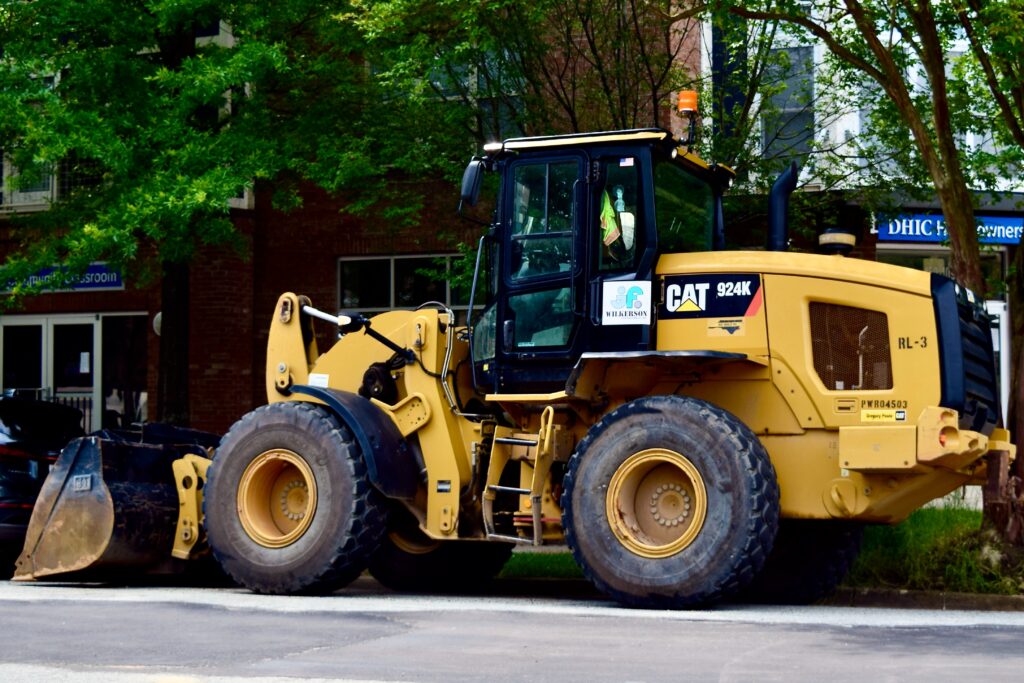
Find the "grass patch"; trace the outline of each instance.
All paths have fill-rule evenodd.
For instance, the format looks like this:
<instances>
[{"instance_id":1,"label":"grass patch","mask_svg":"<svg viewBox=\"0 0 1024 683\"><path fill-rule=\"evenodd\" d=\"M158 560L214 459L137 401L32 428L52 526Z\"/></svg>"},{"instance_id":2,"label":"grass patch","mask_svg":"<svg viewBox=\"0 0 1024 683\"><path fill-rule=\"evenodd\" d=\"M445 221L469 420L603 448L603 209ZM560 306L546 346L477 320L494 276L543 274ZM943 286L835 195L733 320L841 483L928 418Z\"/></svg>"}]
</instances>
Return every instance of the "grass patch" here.
<instances>
[{"instance_id":1,"label":"grass patch","mask_svg":"<svg viewBox=\"0 0 1024 683\"><path fill-rule=\"evenodd\" d=\"M583 575L579 567L569 552L515 552L505 566L500 574L500 578L519 579L549 578L568 579L582 579Z\"/></svg>"},{"instance_id":2,"label":"grass patch","mask_svg":"<svg viewBox=\"0 0 1024 683\"><path fill-rule=\"evenodd\" d=\"M981 511L953 507L919 509L902 523L894 526L866 526L862 550L843 585L859 588L884 588L1015 595L1024 595L1024 549L1008 548L999 543L991 532L981 531ZM566 552L515 552L499 576L506 579L583 579L583 574L570 553Z\"/></svg>"},{"instance_id":3,"label":"grass patch","mask_svg":"<svg viewBox=\"0 0 1024 683\"><path fill-rule=\"evenodd\" d=\"M997 594L1024 594L1024 557L1020 549L1003 547L991 532L981 531L981 512L953 507L919 509L903 522L894 526L870 526L866 528L862 550L845 582L850 587L873 587Z\"/></svg>"}]
</instances>

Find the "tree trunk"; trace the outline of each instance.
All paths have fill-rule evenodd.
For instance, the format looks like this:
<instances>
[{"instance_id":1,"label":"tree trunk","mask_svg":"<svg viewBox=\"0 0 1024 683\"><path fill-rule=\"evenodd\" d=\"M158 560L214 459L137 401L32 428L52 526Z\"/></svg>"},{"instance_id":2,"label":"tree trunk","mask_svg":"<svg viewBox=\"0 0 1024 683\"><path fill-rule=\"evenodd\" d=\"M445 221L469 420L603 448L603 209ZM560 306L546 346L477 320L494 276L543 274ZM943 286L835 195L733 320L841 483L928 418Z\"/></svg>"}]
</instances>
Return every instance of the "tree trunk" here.
<instances>
[{"instance_id":1,"label":"tree trunk","mask_svg":"<svg viewBox=\"0 0 1024 683\"><path fill-rule=\"evenodd\" d=\"M185 262L164 261L162 265L162 304L157 406L157 420L180 426L190 426L189 382L189 265Z\"/></svg>"},{"instance_id":2,"label":"tree trunk","mask_svg":"<svg viewBox=\"0 0 1024 683\"><path fill-rule=\"evenodd\" d=\"M937 194L947 226L950 244L950 265L953 276L958 282L974 291L983 300L986 296L986 284L982 273L976 223L972 198L962 179L945 187L941 185L947 173L951 175L960 173L958 162L945 164L945 166L930 170L937 189Z\"/></svg>"},{"instance_id":3,"label":"tree trunk","mask_svg":"<svg viewBox=\"0 0 1024 683\"><path fill-rule=\"evenodd\" d=\"M730 12L749 19L783 21L804 27L825 44L837 58L874 80L893 101L901 119L911 133L924 165L933 182L949 232L952 273L957 280L984 299L987 285L982 275L971 191L965 178L953 129L946 83L947 46L940 38L933 5L928 3L897 3L912 21L896 28L915 37L909 44L918 48L915 55L929 82L932 105L930 116L915 101L913 85L893 53L891 39L878 32L881 23L873 5L855 0L844 0L846 13L863 38L863 44L847 42L847 28L834 30L804 14L794 15L782 10L754 11L739 2L729 8ZM1020 480L1013 477L1007 467L1008 453L989 456L989 485L985 490L986 523L994 525L1005 540L1023 543L1024 511L1020 494ZM1011 304L1024 290L1020 276L1016 276L1016 286L1011 289ZM1000 505L1009 517L1001 528L993 513ZM1011 359L1024 357L1008 351L1003 354ZM1023 454L1014 469L1022 472ZM1017 431L1015 438L1020 439L1021 431ZM1021 371L1015 368L1014 377Z\"/></svg>"}]
</instances>

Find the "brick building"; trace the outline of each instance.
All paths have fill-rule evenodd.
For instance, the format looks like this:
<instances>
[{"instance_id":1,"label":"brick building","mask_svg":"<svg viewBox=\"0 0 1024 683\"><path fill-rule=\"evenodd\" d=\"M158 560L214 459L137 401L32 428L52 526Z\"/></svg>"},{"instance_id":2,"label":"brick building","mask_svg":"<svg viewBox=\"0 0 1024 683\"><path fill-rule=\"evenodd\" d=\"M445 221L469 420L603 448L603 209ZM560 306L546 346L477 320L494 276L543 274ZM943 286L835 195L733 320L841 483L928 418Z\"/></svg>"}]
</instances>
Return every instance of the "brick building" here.
<instances>
[{"instance_id":1,"label":"brick building","mask_svg":"<svg viewBox=\"0 0 1024 683\"><path fill-rule=\"evenodd\" d=\"M265 402L264 383L265 344L271 315L278 295L285 290L304 293L322 310L357 310L367 313L439 299L458 307L465 303L445 283L422 275L423 268L437 268L438 257L453 258L455 240L472 241L478 228L456 217L457 190L444 183L428 186L429 197L417 227L398 230L370 217L356 217L341 211L343 202L318 191L307 192L303 208L284 214L270 207L270 198L257 192L249 207L232 209L232 218L241 236L240 247L202 248L192 263L190 278L189 392L192 427L223 432L244 413ZM2 391L70 403L83 409L86 430L154 419L160 342L157 332L161 302L159 281L135 282L132 274L111 273L98 263L86 282L71 289L30 297L21 308L0 314L0 379ZM320 349L330 347L334 336L326 323L317 327ZM4 226L3 252L9 252L14 242L9 226Z\"/></svg>"}]
</instances>

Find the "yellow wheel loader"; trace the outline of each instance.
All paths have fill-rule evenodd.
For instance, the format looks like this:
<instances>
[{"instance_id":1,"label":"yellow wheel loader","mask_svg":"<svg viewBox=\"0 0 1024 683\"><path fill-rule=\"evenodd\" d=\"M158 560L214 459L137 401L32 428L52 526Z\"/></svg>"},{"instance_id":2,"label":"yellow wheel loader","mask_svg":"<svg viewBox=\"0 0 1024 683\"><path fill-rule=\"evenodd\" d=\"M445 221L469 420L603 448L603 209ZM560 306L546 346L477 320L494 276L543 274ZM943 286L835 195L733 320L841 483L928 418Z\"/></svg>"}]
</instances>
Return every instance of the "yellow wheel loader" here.
<instances>
[{"instance_id":1,"label":"yellow wheel loader","mask_svg":"<svg viewBox=\"0 0 1024 683\"><path fill-rule=\"evenodd\" d=\"M1001 422L988 317L971 293L945 277L836 255L785 253L785 200L796 179L792 168L773 189L769 251L725 252L722 198L733 176L728 168L706 163L666 130L648 129L511 140L488 146L464 173L462 203L475 204L484 174L497 174L500 183L494 215L479 245L468 326L440 302L374 316L325 313L300 294L284 293L274 310L267 349L267 404L244 416L227 432L212 459L175 460L179 509L173 555L187 559L207 544L225 572L241 585L262 593L326 593L341 588L367 569L388 587L416 590L466 589L497 575L515 545L566 544L588 578L612 599L629 606L678 608L704 605L739 594L763 600L813 600L834 588L856 553L863 523L896 523L920 506L965 484L984 481L989 458L1012 459L1016 450ZM29 539L18 567L21 579L52 573ZM326 353L316 349L315 325L328 325L341 336ZM50 510L73 501L73 486L64 486Z\"/></svg>"}]
</instances>

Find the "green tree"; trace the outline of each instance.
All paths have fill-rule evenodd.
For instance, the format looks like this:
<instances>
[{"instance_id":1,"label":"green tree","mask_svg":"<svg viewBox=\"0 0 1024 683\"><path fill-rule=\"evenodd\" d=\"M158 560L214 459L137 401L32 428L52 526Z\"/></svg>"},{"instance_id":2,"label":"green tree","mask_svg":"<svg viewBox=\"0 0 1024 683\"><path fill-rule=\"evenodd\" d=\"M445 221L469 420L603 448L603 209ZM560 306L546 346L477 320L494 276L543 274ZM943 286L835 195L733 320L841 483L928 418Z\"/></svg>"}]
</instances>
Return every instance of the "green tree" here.
<instances>
[{"instance_id":1,"label":"green tree","mask_svg":"<svg viewBox=\"0 0 1024 683\"><path fill-rule=\"evenodd\" d=\"M456 0L355 0L356 19L375 48L382 72L397 88L424 98L464 104L466 130L481 142L518 129L531 135L671 125L671 94L680 88L693 86L699 76L697 72L700 28L692 11L678 11L678 4L667 0L540 0L531 4L492 0L462 2Z\"/></svg>"},{"instance_id":2,"label":"green tree","mask_svg":"<svg viewBox=\"0 0 1024 683\"><path fill-rule=\"evenodd\" d=\"M1020 0L1003 0L992 2L980 2L976 0L958 0L951 4L951 9L960 25L974 59L970 64L974 78L985 86L973 89L975 107L981 110L981 119L993 124L992 135L995 149L1002 152L999 166L1008 177L1018 177L1024 152L1024 3ZM1009 424L1019 440L1024 431L1024 383L1021 378L1024 367L1024 246L1017 245L1008 285L1012 326L1012 354L1013 364ZM993 520L1004 534L1019 545L1024 545L1024 457L1018 457L1014 467L1015 478L1008 481L994 513L997 519Z\"/></svg>"},{"instance_id":3,"label":"green tree","mask_svg":"<svg viewBox=\"0 0 1024 683\"><path fill-rule=\"evenodd\" d=\"M271 190L279 207L300 204L302 183L312 183L336 193L360 188L351 205L357 209L387 198L388 173L418 174L438 165L432 147L443 146L426 131L410 146L407 121L417 116L400 94L381 91L367 68L361 34L347 17L351 7L342 0L288 0L272 3L202 0L38 0L0 3L0 142L19 174L11 183L25 186L51 174L61 177L61 193L48 211L12 216L12 229L21 247L0 266L0 278L18 283L41 268L59 263L69 273L80 272L88 263L101 259L137 274L162 274L164 290L159 396L160 419L187 422L188 263L201 245L230 244L238 238L229 211L230 200L256 185ZM413 200L392 207L387 217L399 220L416 206ZM197 37L197 28L220 26L218 38ZM32 291L16 284L13 300Z\"/></svg>"},{"instance_id":4,"label":"green tree","mask_svg":"<svg viewBox=\"0 0 1024 683\"><path fill-rule=\"evenodd\" d=\"M857 1L803 3L785 0L774 2L714 2L714 9L750 20L783 23L826 46L837 69L850 73L852 86L860 82L861 92L883 94L871 120L875 142L866 149L894 149L902 171L913 181L927 178L937 197L949 229L952 271L959 281L983 295L989 287L982 275L974 211L974 190L998 189L1001 171L1019 167L1024 140L1021 32L1024 6L1019 0L985 3L968 0L953 3ZM1024 505L1018 480L1003 490L998 506L1011 511L998 525L1009 541L1024 543ZM1022 388L1019 379L1013 381L1010 424L1023 434ZM1014 306L1013 316L1016 327L1013 378L1019 378L1024 349L1020 341L1022 307ZM996 143L994 151L966 145L965 133L988 135ZM1011 301L1020 300L1021 285L1019 262L1011 286ZM955 48L965 39L971 48L966 54ZM903 148L908 137L913 143L913 150Z\"/></svg>"},{"instance_id":5,"label":"green tree","mask_svg":"<svg viewBox=\"0 0 1024 683\"><path fill-rule=\"evenodd\" d=\"M845 141L822 134L845 109L837 88L822 74L797 74L797 79L818 80L816 88L785 96L786 86L806 64L791 64L786 51L775 49L781 26L775 23L728 21L728 14L713 17L733 68L706 70L709 46L702 22L707 16L704 4L659 0L585 0L514 3L503 0L458 1L454 0L355 0L354 16L374 51L377 73L391 91L403 92L426 107L448 108L450 120L479 145L503 137L645 127L683 128L686 123L674 115L676 93L681 89L700 90L704 119L697 146L703 156L736 169L736 223L765 214L763 197L742 198L746 194L763 194L787 161L796 154L807 177L824 190L846 183L853 169L863 172L862 159L852 159ZM762 120L780 120L779 109L784 100L788 109L815 112L814 126L794 148L793 141L763 139ZM796 230L810 232L821 224L820 199L799 193L793 202ZM892 187L876 182L870 186L877 194ZM868 170L886 157L874 156ZM835 70L827 76L846 77ZM749 242L755 235L738 235Z\"/></svg>"},{"instance_id":6,"label":"green tree","mask_svg":"<svg viewBox=\"0 0 1024 683\"><path fill-rule=\"evenodd\" d=\"M958 141L957 115L963 113L949 84L953 75L949 59L957 36L952 24L935 3L902 1L886 2L847 0L835 3L808 3L785 0L781 2L714 2L716 8L750 20L786 23L801 30L804 35L824 44L837 65L852 71L869 82L892 103L891 112L913 141L918 159L927 173L944 213L950 234L952 269L960 281L980 293L985 291L974 219L970 177L964 162L964 151Z\"/></svg>"}]
</instances>

